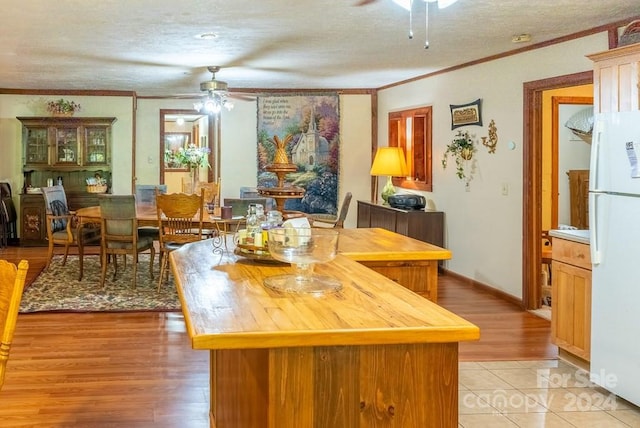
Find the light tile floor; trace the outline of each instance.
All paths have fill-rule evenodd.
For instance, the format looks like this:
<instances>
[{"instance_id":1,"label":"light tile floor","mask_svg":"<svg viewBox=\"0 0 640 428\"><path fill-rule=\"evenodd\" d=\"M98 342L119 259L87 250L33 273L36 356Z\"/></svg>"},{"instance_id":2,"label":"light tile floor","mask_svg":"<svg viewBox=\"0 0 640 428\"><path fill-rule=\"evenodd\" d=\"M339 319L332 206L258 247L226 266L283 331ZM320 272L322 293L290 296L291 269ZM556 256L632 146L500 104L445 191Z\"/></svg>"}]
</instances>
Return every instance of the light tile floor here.
<instances>
[{"instance_id":1,"label":"light tile floor","mask_svg":"<svg viewBox=\"0 0 640 428\"><path fill-rule=\"evenodd\" d=\"M640 427L640 409L600 387L590 382L588 372L561 360L539 361L465 362L459 363L459 428L558 428L563 427L596 428Z\"/></svg>"}]
</instances>

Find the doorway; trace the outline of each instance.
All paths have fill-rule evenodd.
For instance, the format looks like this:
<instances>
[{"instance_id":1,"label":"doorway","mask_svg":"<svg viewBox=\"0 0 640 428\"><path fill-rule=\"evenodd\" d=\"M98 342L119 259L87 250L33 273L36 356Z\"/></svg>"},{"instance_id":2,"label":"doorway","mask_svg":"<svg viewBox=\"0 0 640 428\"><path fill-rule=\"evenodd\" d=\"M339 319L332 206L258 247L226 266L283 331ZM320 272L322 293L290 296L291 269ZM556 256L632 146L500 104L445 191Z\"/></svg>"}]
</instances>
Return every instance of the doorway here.
<instances>
[{"instance_id":1,"label":"doorway","mask_svg":"<svg viewBox=\"0 0 640 428\"><path fill-rule=\"evenodd\" d=\"M542 188L543 136L542 128L543 122L543 92L549 90L591 84L593 83L593 71L583 72L525 83L523 87L524 95L524 114L523 121L524 125L523 146L523 239L522 256L523 276L522 280L523 286L523 307L528 310L537 309L541 303L540 269L542 257L541 239L542 229Z\"/></svg>"},{"instance_id":2,"label":"doorway","mask_svg":"<svg viewBox=\"0 0 640 428\"><path fill-rule=\"evenodd\" d=\"M210 149L208 161L211 166L207 171L206 175L199 175L207 181L213 181L213 177L217 177L219 173L219 151L215 137L215 125L212 116L199 113L194 110L160 109L160 184L166 184L169 193L182 192L182 179L190 177L188 169L172 161L171 153L183 147L193 144L199 147L207 147Z\"/></svg>"}]
</instances>

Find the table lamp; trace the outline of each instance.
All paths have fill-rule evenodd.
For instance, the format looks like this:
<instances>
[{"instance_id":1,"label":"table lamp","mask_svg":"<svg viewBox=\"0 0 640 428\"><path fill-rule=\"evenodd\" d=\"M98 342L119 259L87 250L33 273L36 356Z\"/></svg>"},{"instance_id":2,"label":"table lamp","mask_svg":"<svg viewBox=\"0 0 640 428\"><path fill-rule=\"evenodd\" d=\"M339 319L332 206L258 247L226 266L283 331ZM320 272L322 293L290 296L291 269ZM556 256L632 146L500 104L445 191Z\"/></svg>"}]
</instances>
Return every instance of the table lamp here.
<instances>
[{"instance_id":1,"label":"table lamp","mask_svg":"<svg viewBox=\"0 0 640 428\"><path fill-rule=\"evenodd\" d=\"M371 176L388 176L388 180L382 191L381 195L385 204L388 204L388 197L395 194L395 188L392 181L392 176L402 177L406 177L408 170L403 149L400 147L380 147L377 150L370 172ZM377 196L377 190L378 182L376 178L375 187L375 193Z\"/></svg>"}]
</instances>

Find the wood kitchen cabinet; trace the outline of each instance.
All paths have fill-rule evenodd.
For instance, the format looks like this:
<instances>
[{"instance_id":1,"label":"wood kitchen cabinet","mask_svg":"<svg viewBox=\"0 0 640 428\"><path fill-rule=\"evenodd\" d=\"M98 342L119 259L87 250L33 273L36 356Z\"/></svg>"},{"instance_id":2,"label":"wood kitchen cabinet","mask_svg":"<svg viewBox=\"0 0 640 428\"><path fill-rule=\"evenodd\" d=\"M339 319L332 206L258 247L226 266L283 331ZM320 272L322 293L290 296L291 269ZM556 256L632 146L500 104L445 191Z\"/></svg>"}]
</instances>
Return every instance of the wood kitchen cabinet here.
<instances>
[{"instance_id":1,"label":"wood kitchen cabinet","mask_svg":"<svg viewBox=\"0 0 640 428\"><path fill-rule=\"evenodd\" d=\"M587 56L594 61L594 113L633 111L640 110L640 43L636 43Z\"/></svg>"},{"instance_id":2,"label":"wood kitchen cabinet","mask_svg":"<svg viewBox=\"0 0 640 428\"><path fill-rule=\"evenodd\" d=\"M586 361L590 361L591 311L591 265L589 245L581 243L554 237L552 252L552 317L551 328L552 342L562 349Z\"/></svg>"},{"instance_id":3,"label":"wood kitchen cabinet","mask_svg":"<svg viewBox=\"0 0 640 428\"><path fill-rule=\"evenodd\" d=\"M364 201L358 201L357 223L357 227L364 228L382 228L388 230L441 247L444 247L444 213L437 211L427 211L421 210L411 211L398 209L387 206Z\"/></svg>"}]
</instances>

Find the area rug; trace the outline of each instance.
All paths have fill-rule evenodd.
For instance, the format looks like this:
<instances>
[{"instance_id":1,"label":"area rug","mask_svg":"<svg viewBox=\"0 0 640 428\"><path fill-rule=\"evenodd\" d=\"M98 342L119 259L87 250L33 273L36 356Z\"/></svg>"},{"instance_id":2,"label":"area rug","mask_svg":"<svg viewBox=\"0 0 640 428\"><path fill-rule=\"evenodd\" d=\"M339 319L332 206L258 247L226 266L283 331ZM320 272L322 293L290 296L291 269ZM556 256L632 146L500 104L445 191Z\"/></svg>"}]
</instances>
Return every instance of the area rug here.
<instances>
[{"instance_id":1,"label":"area rug","mask_svg":"<svg viewBox=\"0 0 640 428\"><path fill-rule=\"evenodd\" d=\"M180 303L175 287L170 275L161 288L160 292L156 291L159 274L157 255L154 261L154 280L149 277L149 254L141 254L138 266L136 290L132 286L132 258L128 256L126 269L120 256L118 266L118 275L114 281L113 274L113 266L109 266L104 288L100 288L100 261L98 256L84 256L84 275L82 281L78 281L79 261L78 256L69 256L66 265L62 267L62 256L54 256L50 269L42 272L23 294L20 313L46 312L118 312L141 311L180 311Z\"/></svg>"}]
</instances>

